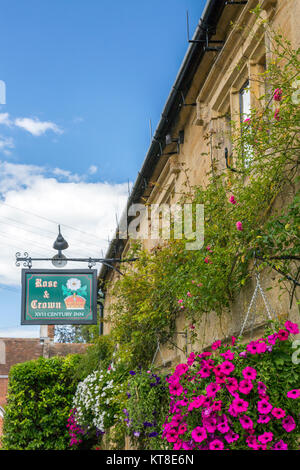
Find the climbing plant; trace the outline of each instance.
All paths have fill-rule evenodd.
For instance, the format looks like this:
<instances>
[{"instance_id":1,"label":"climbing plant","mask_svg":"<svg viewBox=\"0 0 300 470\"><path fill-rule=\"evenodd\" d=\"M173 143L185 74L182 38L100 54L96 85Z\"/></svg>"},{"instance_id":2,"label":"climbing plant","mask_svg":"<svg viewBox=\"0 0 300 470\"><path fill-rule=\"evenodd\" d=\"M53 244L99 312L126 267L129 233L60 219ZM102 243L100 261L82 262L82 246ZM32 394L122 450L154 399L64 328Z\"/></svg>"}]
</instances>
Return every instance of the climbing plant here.
<instances>
[{"instance_id":1,"label":"climbing plant","mask_svg":"<svg viewBox=\"0 0 300 470\"><path fill-rule=\"evenodd\" d=\"M180 311L184 310L188 328L194 329L197 322L212 310L221 316L227 312L240 289L252 275L255 259L257 269L267 269L276 275L281 288L289 291L291 303L298 299L297 290L300 284L299 249L300 244L299 181L300 146L299 133L300 112L297 88L299 72L299 50L293 50L290 43L280 34L270 31L268 26L268 32L272 45L272 55L265 72L255 78L265 84L266 92L257 99L257 105L242 123L232 120L231 133L233 151L229 169L222 171L212 171L204 185L191 188L187 185L181 201L204 205L205 217L205 239L202 249L193 251L185 250L186 240L169 240L149 252L135 244L131 251L139 257L134 269L128 269L123 277L117 281L113 288L114 300L111 310L112 334L120 346L120 354L137 365L151 362L157 343L169 341L174 334L176 317ZM265 21L259 20L264 28Z\"/></svg>"}]
</instances>

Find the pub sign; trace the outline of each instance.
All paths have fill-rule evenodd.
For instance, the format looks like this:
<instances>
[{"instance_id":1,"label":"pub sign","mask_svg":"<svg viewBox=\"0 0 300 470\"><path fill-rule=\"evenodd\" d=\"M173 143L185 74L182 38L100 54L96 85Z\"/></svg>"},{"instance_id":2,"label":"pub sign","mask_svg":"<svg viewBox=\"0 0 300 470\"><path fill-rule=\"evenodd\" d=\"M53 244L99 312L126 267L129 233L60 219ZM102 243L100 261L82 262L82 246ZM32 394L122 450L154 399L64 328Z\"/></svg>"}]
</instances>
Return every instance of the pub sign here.
<instances>
[{"instance_id":1,"label":"pub sign","mask_svg":"<svg viewBox=\"0 0 300 470\"><path fill-rule=\"evenodd\" d=\"M97 324L97 269L76 270L48 269L22 269L22 296L21 325L33 325L52 324L59 325L63 324L67 325L76 324Z\"/></svg>"}]
</instances>

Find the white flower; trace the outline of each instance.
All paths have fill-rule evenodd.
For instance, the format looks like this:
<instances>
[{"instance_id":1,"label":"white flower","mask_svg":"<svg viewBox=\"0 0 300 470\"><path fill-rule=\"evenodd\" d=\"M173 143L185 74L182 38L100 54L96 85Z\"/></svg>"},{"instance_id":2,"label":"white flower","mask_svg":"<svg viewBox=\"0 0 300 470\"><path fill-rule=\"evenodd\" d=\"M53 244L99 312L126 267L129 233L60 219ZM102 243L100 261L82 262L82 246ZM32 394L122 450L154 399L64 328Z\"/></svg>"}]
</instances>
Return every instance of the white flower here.
<instances>
[{"instance_id":1,"label":"white flower","mask_svg":"<svg viewBox=\"0 0 300 470\"><path fill-rule=\"evenodd\" d=\"M81 287L81 281L77 278L70 278L67 282L67 288L72 291L75 291Z\"/></svg>"}]
</instances>

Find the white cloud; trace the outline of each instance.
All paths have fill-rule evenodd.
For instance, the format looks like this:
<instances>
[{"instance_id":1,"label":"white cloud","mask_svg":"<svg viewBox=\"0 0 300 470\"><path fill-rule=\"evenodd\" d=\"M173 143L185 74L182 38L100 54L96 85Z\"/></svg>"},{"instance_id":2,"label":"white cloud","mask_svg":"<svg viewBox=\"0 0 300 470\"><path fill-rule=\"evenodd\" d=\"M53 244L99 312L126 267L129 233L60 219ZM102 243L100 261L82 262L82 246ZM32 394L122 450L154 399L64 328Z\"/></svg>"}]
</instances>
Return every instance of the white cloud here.
<instances>
[{"instance_id":1,"label":"white cloud","mask_svg":"<svg viewBox=\"0 0 300 470\"><path fill-rule=\"evenodd\" d=\"M18 127L22 128L30 133L35 136L39 136L45 133L49 130L50 130L57 134L61 134L63 131L54 123L50 121L40 121L39 119L35 118L34 119L24 117L26 118L19 118L15 119L14 124Z\"/></svg>"},{"instance_id":2,"label":"white cloud","mask_svg":"<svg viewBox=\"0 0 300 470\"><path fill-rule=\"evenodd\" d=\"M57 225L61 224L62 233L68 242L70 248L66 251L67 256L76 257L103 256L108 246L108 237L112 238L115 232L116 214L120 217L127 199L127 183L119 184L111 184L103 182L93 183L88 182L85 176L81 179L67 171L51 170L47 168L30 165L23 165L4 162L0 163L0 283L8 285L20 285L20 267L15 267L15 253L27 251L31 256L40 257L52 257L55 253L52 246L57 234ZM52 267L48 263L40 262L33 265L37 267ZM83 263L78 266L74 262L68 267L86 267Z\"/></svg>"},{"instance_id":3,"label":"white cloud","mask_svg":"<svg viewBox=\"0 0 300 470\"><path fill-rule=\"evenodd\" d=\"M45 134L48 130L52 131L56 134L62 134L63 130L58 126L54 123L50 121L41 121L37 118L19 117L13 120L10 118L9 113L0 113L0 125L5 125L3 126L11 127L15 126L23 129L35 136L39 136Z\"/></svg>"},{"instance_id":4,"label":"white cloud","mask_svg":"<svg viewBox=\"0 0 300 470\"><path fill-rule=\"evenodd\" d=\"M7 113L0 113L0 125L5 125L9 127L13 124L9 117L9 114Z\"/></svg>"},{"instance_id":5,"label":"white cloud","mask_svg":"<svg viewBox=\"0 0 300 470\"><path fill-rule=\"evenodd\" d=\"M12 138L3 136L0 135L0 152L4 153L7 157L8 156L11 154L11 151L14 147L14 142Z\"/></svg>"},{"instance_id":6,"label":"white cloud","mask_svg":"<svg viewBox=\"0 0 300 470\"><path fill-rule=\"evenodd\" d=\"M92 175L93 174L94 174L98 171L98 167L94 165L91 165L88 170L88 173Z\"/></svg>"}]
</instances>

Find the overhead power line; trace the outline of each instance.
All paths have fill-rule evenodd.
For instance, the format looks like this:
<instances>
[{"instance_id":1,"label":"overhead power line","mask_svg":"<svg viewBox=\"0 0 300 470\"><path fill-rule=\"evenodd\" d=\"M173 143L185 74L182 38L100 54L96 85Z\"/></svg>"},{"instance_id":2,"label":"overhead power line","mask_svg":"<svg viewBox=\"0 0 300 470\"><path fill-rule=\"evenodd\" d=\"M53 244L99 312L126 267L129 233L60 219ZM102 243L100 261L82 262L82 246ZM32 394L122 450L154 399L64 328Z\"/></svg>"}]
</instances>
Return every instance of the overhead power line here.
<instances>
[{"instance_id":1,"label":"overhead power line","mask_svg":"<svg viewBox=\"0 0 300 470\"><path fill-rule=\"evenodd\" d=\"M95 235L67 224L57 222L40 215L32 212L25 209L22 209L4 202L0 200L0 204L1 204L22 212L27 213L34 216L47 221L56 225L60 225L71 229L78 232L89 236L94 238L98 240L106 241L106 240Z\"/></svg>"}]
</instances>

